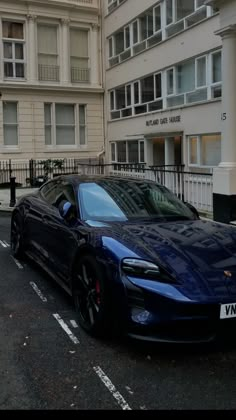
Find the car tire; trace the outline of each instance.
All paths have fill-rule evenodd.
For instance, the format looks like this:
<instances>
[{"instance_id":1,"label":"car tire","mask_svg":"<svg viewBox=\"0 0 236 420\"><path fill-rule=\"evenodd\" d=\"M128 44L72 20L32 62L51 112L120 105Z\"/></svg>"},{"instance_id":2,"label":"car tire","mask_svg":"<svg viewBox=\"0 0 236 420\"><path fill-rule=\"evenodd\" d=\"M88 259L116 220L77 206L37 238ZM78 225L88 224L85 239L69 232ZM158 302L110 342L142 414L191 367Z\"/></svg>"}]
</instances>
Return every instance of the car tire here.
<instances>
[{"instance_id":1,"label":"car tire","mask_svg":"<svg viewBox=\"0 0 236 420\"><path fill-rule=\"evenodd\" d=\"M111 300L109 297L108 288L104 273L99 263L97 262L95 257L89 255L85 255L81 257L76 265L74 272L73 291L72 291L75 308L78 316L78 321L81 327L88 333L93 336L103 338L109 337L112 331Z\"/></svg>"},{"instance_id":2,"label":"car tire","mask_svg":"<svg viewBox=\"0 0 236 420\"><path fill-rule=\"evenodd\" d=\"M24 254L23 239L23 233L22 235L23 230L23 226L22 217L18 214L13 214L11 222L11 248L13 256L19 258L23 258Z\"/></svg>"}]
</instances>

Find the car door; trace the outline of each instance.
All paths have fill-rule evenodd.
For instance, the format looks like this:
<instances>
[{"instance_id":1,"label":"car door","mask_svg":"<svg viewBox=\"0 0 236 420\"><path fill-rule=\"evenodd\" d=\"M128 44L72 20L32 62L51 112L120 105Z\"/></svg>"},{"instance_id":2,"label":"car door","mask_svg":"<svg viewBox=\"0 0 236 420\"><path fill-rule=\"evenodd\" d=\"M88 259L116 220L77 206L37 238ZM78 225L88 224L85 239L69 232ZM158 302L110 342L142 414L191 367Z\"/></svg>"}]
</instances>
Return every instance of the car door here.
<instances>
[{"instance_id":1,"label":"car door","mask_svg":"<svg viewBox=\"0 0 236 420\"><path fill-rule=\"evenodd\" d=\"M54 199L51 205L48 213L44 215L43 222L43 228L44 236L42 240L44 241L44 248L47 249L48 255L48 261L50 270L62 281L65 283L69 283L70 269L72 260L77 248L78 234L76 227L78 223L78 218L75 194L72 184L70 182L61 180L63 181L57 182L56 197L54 193ZM73 219L69 220L65 219L60 215L59 208L60 204L64 201L68 201L72 204L74 213Z\"/></svg>"},{"instance_id":2,"label":"car door","mask_svg":"<svg viewBox=\"0 0 236 420\"><path fill-rule=\"evenodd\" d=\"M27 209L27 212L25 220L25 230L27 233L27 248L30 253L35 255L41 259L44 263L48 264L48 252L47 248L51 239L48 234L48 231L44 229L45 227L44 221L50 212L51 206L57 195L57 182L52 180L45 184L40 190L38 194L30 200L30 203Z\"/></svg>"}]
</instances>

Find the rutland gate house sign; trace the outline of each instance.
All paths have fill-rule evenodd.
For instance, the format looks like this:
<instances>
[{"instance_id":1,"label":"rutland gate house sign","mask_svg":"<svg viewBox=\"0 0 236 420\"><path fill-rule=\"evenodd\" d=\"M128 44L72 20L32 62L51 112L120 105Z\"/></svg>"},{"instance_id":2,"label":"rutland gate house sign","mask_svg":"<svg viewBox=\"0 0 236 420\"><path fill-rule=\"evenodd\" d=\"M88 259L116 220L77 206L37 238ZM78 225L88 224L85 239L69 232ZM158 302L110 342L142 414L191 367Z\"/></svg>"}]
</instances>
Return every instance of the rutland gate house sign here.
<instances>
[{"instance_id":1,"label":"rutland gate house sign","mask_svg":"<svg viewBox=\"0 0 236 420\"><path fill-rule=\"evenodd\" d=\"M171 116L168 118L169 117L160 118L152 120L150 120L146 121L146 126L162 125L170 123L176 123L181 122L181 116L179 115L175 116Z\"/></svg>"}]
</instances>

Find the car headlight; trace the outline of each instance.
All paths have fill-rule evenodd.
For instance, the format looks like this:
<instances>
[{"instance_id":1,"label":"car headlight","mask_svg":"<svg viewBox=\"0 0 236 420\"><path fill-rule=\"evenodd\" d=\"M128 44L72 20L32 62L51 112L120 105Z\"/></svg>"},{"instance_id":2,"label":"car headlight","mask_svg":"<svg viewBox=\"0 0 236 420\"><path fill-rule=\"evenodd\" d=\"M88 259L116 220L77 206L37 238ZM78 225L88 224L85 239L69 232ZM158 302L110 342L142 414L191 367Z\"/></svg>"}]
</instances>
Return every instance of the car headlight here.
<instances>
[{"instance_id":1,"label":"car headlight","mask_svg":"<svg viewBox=\"0 0 236 420\"><path fill-rule=\"evenodd\" d=\"M152 280L169 283L176 283L175 279L174 279L161 267L156 264L142 259L129 258L125 258L122 260L121 267L125 274L132 277L139 277Z\"/></svg>"}]
</instances>

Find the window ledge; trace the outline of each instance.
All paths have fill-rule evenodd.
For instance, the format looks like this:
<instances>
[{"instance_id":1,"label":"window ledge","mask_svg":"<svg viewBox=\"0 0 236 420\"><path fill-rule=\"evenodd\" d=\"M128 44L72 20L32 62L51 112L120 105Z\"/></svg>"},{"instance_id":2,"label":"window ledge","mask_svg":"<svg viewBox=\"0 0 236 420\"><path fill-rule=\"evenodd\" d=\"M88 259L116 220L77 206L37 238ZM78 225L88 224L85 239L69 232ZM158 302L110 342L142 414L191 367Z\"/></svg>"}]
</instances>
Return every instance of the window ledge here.
<instances>
[{"instance_id":1,"label":"window ledge","mask_svg":"<svg viewBox=\"0 0 236 420\"><path fill-rule=\"evenodd\" d=\"M81 152L88 152L89 150L87 146L79 146L69 147L63 146L65 147L56 147L46 148L44 151L44 153L59 153L64 152L62 153L76 152L74 151Z\"/></svg>"},{"instance_id":2,"label":"window ledge","mask_svg":"<svg viewBox=\"0 0 236 420\"><path fill-rule=\"evenodd\" d=\"M15 148L9 148L5 147L1 149L0 148L0 152L3 154L18 154L22 153L22 150Z\"/></svg>"}]
</instances>

